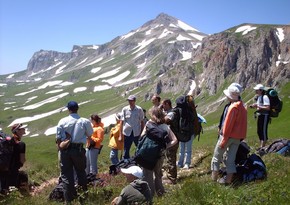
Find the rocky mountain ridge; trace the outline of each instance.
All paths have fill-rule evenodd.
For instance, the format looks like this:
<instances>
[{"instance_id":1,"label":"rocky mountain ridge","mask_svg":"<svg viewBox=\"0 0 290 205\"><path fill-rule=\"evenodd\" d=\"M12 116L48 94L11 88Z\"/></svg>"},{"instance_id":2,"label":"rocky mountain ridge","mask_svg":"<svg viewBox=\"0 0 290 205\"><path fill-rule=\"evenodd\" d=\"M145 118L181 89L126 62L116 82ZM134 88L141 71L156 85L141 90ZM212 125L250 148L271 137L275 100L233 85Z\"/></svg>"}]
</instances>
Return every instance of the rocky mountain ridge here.
<instances>
[{"instance_id":1,"label":"rocky mountain ridge","mask_svg":"<svg viewBox=\"0 0 290 205\"><path fill-rule=\"evenodd\" d=\"M290 25L264 25L244 24L213 35L207 35L171 16L162 13L154 19L149 21L137 29L131 31L125 35L117 37L110 42L100 45L73 46L72 51L67 53L41 50L35 53L29 61L26 72L6 81L25 80L32 80L38 78L49 80L65 74L71 75L70 80L78 81L80 77L74 73L81 70L82 75L95 67L102 67L100 74L121 66L120 71L130 70L130 78L139 78L146 75L146 82L153 85L150 92L164 92L187 93L193 79L196 84L195 95L205 92L214 95L226 80L240 82L245 88L261 81L269 86L278 86L282 83L289 81L290 59Z\"/></svg>"}]
</instances>

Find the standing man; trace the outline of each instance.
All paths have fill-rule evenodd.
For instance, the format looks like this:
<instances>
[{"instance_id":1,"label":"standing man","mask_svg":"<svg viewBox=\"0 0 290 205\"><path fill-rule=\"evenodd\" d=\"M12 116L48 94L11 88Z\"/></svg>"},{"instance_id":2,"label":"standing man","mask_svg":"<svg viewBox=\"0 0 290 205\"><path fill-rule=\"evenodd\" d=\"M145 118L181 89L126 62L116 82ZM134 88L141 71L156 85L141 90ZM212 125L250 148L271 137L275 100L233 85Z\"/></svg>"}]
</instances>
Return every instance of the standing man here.
<instances>
[{"instance_id":1,"label":"standing man","mask_svg":"<svg viewBox=\"0 0 290 205\"><path fill-rule=\"evenodd\" d=\"M124 159L126 159L130 158L130 149L133 142L137 146L140 135L144 127L144 115L143 111L141 107L135 104L136 102L136 97L135 95L131 95L127 98L129 105L124 107L122 110L122 117L120 126L121 130L119 138L120 141L122 138L122 133L124 136Z\"/></svg>"},{"instance_id":2,"label":"standing man","mask_svg":"<svg viewBox=\"0 0 290 205\"><path fill-rule=\"evenodd\" d=\"M57 132L56 136L57 144L59 145L61 141L65 140L65 138L70 138L70 145L65 149L60 149L60 158L61 174L61 178L64 183L64 196L66 203L70 203L76 196L76 192L74 180L74 169L78 179L78 184L82 187L83 191L87 191L87 181L85 169L86 169L86 159L84 145L86 144L87 138L90 138L93 133L93 129L91 124L89 120L81 117L77 114L79 107L76 101L71 101L67 103L67 108L69 112L69 116L62 118L59 122L57 126Z\"/></svg>"},{"instance_id":3,"label":"standing man","mask_svg":"<svg viewBox=\"0 0 290 205\"><path fill-rule=\"evenodd\" d=\"M259 149L265 146L268 139L268 126L270 118L269 114L270 108L270 102L269 97L265 94L264 87L262 84L257 84L254 88L255 91L257 96L257 101L249 107L254 108L257 110L255 114L256 114L257 118L257 133L259 137L260 141L260 147Z\"/></svg>"},{"instance_id":4,"label":"standing man","mask_svg":"<svg viewBox=\"0 0 290 205\"><path fill-rule=\"evenodd\" d=\"M177 159L177 153L179 145L179 143L176 143L176 144L168 149L166 149L166 159L167 157L165 168L167 172L167 176L168 180L165 180L164 183L171 184L176 184L177 178L177 167L176 163ZM162 106L164 111L166 115L165 118L165 123L168 124L173 132L174 133L175 132L175 128L173 122L175 115L175 114L172 110L172 103L170 99L165 99L164 101L163 99Z\"/></svg>"}]
</instances>

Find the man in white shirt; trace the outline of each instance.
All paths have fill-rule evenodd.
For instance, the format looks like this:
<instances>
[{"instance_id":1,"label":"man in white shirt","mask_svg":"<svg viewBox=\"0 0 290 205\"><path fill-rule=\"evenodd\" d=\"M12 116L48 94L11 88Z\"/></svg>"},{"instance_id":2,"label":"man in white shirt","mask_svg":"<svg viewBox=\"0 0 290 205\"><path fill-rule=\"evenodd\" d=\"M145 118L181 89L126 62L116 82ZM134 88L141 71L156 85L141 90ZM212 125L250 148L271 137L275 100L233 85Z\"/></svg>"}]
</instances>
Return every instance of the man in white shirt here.
<instances>
[{"instance_id":1,"label":"man in white shirt","mask_svg":"<svg viewBox=\"0 0 290 205\"><path fill-rule=\"evenodd\" d=\"M144 114L143 110L140 106L136 105L136 97L135 95L131 95L127 98L129 105L124 107L122 110L122 117L120 125L121 130L119 139L122 139L121 135L123 134L124 136L124 159L126 159L130 158L130 149L133 142L137 146L140 135L144 127Z\"/></svg>"}]
</instances>

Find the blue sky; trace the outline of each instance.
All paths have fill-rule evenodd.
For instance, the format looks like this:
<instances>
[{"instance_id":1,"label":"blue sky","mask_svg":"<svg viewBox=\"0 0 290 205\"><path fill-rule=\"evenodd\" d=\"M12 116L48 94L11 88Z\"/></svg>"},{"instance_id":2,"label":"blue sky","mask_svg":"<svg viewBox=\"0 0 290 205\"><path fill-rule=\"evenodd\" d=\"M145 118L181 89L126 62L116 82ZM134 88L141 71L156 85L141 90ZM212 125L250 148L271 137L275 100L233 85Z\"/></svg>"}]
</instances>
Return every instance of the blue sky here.
<instances>
[{"instance_id":1,"label":"blue sky","mask_svg":"<svg viewBox=\"0 0 290 205\"><path fill-rule=\"evenodd\" d=\"M73 45L83 45L102 44L110 41L114 38L125 34L130 31L138 28L148 21L157 17L161 12L177 18L204 33L211 34L220 32L243 23L274 24L290 24L290 0L241 0L237 1L231 0L124 0L48 0L44 1L36 0L0 0L0 75L25 70L30 59L34 53L40 50L52 50L62 52L71 52Z\"/></svg>"}]
</instances>

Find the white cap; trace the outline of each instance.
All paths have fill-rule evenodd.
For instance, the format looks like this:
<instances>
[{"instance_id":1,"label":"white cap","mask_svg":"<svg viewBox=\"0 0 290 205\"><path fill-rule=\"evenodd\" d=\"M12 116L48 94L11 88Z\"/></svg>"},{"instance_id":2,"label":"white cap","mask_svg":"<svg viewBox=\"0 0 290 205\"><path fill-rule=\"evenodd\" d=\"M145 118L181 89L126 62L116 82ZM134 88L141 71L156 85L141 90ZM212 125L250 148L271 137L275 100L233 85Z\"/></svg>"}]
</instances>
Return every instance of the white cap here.
<instances>
[{"instance_id":1,"label":"white cap","mask_svg":"<svg viewBox=\"0 0 290 205\"><path fill-rule=\"evenodd\" d=\"M262 84L258 84L252 89L257 90L264 90L264 86Z\"/></svg>"},{"instance_id":2,"label":"white cap","mask_svg":"<svg viewBox=\"0 0 290 205\"><path fill-rule=\"evenodd\" d=\"M127 174L131 174L136 177L141 179L143 177L143 173L142 169L138 166L131 166L127 168L121 168L121 172Z\"/></svg>"},{"instance_id":3,"label":"white cap","mask_svg":"<svg viewBox=\"0 0 290 205\"><path fill-rule=\"evenodd\" d=\"M223 91L226 96L231 99L236 101L239 100L240 93L239 89L235 86L230 86L225 90Z\"/></svg>"}]
</instances>

